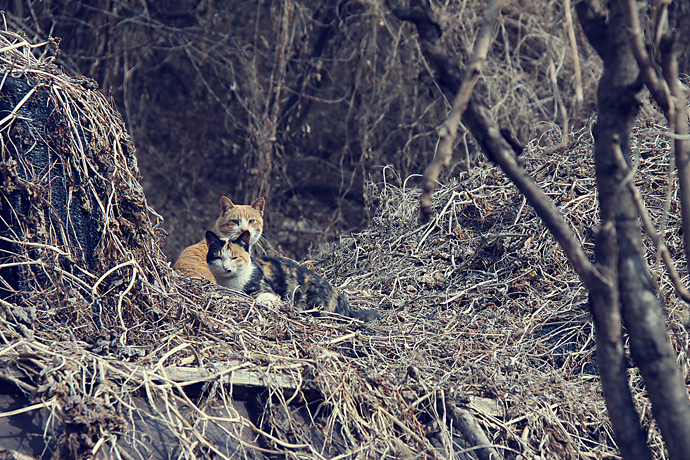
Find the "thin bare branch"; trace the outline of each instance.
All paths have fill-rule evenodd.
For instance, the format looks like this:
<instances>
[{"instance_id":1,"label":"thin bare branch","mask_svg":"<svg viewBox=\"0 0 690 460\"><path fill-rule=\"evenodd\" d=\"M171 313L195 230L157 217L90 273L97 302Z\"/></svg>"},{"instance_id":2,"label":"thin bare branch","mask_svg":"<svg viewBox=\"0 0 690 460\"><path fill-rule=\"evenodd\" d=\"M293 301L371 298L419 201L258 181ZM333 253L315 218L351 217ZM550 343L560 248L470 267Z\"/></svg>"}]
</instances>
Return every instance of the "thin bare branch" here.
<instances>
[{"instance_id":1,"label":"thin bare branch","mask_svg":"<svg viewBox=\"0 0 690 460\"><path fill-rule=\"evenodd\" d=\"M655 27L655 40L659 42L660 58L662 66L660 76L653 62L652 57L648 53L638 11L638 6L635 0L620 0L620 5L626 19L632 50L639 67L642 79L657 103L662 109L669 124L669 130L676 135L683 136L687 135L689 131L686 111L687 101L683 93L678 76L678 66L673 45L674 39L664 31L668 29L668 20L665 1L660 5L661 9ZM690 228L690 143L677 137L674 146L680 189L682 220L683 224L686 259L690 260Z\"/></svg>"},{"instance_id":2,"label":"thin bare branch","mask_svg":"<svg viewBox=\"0 0 690 460\"><path fill-rule=\"evenodd\" d=\"M626 176L623 183L620 185L626 186L632 195L638 213L642 221L645 231L661 255L663 261L678 295L686 302L690 303L690 293L684 285L676 269L667 246L655 229L642 197L639 191L632 180L633 175L631 170L626 163L618 142L613 142L611 148L618 167Z\"/></svg>"},{"instance_id":3,"label":"thin bare branch","mask_svg":"<svg viewBox=\"0 0 690 460\"><path fill-rule=\"evenodd\" d=\"M423 181L423 190L420 200L421 222L428 222L432 216L431 199L434 191L442 168L449 165L456 136L457 128L470 100L474 88L486 60L494 26L500 13L504 0L491 0L484 12L473 50L472 56L462 83L453 101L452 108L447 120L440 129L441 141L437 154L432 162L425 171Z\"/></svg>"},{"instance_id":4,"label":"thin bare branch","mask_svg":"<svg viewBox=\"0 0 690 460\"><path fill-rule=\"evenodd\" d=\"M645 44L644 33L641 26L639 15L637 2L634 0L618 0L622 12L626 20L632 53L639 66L641 78L669 120L675 118L675 113L676 109L673 103L667 82L660 78L655 68L651 57L647 51Z\"/></svg>"},{"instance_id":5,"label":"thin bare branch","mask_svg":"<svg viewBox=\"0 0 690 460\"><path fill-rule=\"evenodd\" d=\"M564 0L564 4L563 6L565 13L568 36L573 57L573 69L575 80L575 88L576 104L579 109L582 105L584 98L582 83L582 76L578 51L571 9L571 0Z\"/></svg>"},{"instance_id":6,"label":"thin bare branch","mask_svg":"<svg viewBox=\"0 0 690 460\"><path fill-rule=\"evenodd\" d=\"M673 104L677 109L674 113L669 112L667 118L669 125L669 130L674 134L673 147L680 189L680 195L682 219L682 226L685 231L684 236L686 260L690 261L690 222L690 141L687 136L690 132L686 108L688 103L679 78L677 55L674 38L670 34L666 34L662 37L660 45L662 73L670 91Z\"/></svg>"}]
</instances>

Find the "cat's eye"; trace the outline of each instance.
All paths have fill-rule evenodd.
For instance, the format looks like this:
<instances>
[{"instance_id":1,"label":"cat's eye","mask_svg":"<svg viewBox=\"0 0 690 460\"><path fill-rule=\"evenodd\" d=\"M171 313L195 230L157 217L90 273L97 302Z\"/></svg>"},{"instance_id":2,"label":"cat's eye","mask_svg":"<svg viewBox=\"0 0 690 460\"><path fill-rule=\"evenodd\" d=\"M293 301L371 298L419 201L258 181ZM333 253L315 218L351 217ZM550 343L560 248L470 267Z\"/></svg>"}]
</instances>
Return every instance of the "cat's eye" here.
<instances>
[{"instance_id":1,"label":"cat's eye","mask_svg":"<svg viewBox=\"0 0 690 460\"><path fill-rule=\"evenodd\" d=\"M239 221L237 220L231 220L230 222L235 225L239 225Z\"/></svg>"},{"instance_id":2,"label":"cat's eye","mask_svg":"<svg viewBox=\"0 0 690 460\"><path fill-rule=\"evenodd\" d=\"M254 219L250 219L249 223L252 224L256 223L256 220Z\"/></svg>"}]
</instances>

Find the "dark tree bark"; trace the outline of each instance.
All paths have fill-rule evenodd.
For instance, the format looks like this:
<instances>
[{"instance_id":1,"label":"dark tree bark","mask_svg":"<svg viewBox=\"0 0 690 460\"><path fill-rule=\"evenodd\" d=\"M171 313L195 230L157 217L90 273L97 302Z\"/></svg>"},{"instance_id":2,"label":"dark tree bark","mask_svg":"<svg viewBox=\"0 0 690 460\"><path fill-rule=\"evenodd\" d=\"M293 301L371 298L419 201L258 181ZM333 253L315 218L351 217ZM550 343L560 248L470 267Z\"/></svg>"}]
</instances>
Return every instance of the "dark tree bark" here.
<instances>
[{"instance_id":1,"label":"dark tree bark","mask_svg":"<svg viewBox=\"0 0 690 460\"><path fill-rule=\"evenodd\" d=\"M7 119L6 125L0 127L4 147L0 153L0 161L3 165L0 210L0 236L7 238L0 241L0 261L22 253L24 249L7 240L32 241L36 236L43 237L53 228L61 228L65 230L55 234L61 245L73 249L72 260L87 269L95 268L94 251L100 240L99 223L89 211L95 203L89 202L83 188L90 178L84 176L80 167L74 167L73 161L79 161L72 156L64 140L69 138L68 125L53 102L47 87L33 87L23 80L8 76L0 90L0 120ZM0 276L5 282L0 284L0 298L6 298L14 293L22 293L25 289L24 283L29 267L15 266L0 270ZM79 134L83 145L88 147L91 133L84 131ZM72 272L72 263L68 258L59 257L64 269ZM50 206L44 206L44 200L50 201ZM11 122L13 110L17 117Z\"/></svg>"},{"instance_id":2,"label":"dark tree bark","mask_svg":"<svg viewBox=\"0 0 690 460\"><path fill-rule=\"evenodd\" d=\"M678 65L680 74L690 75L690 2L685 0L679 1L672 1L668 7L670 24L673 34L677 41L678 53Z\"/></svg>"},{"instance_id":3,"label":"dark tree bark","mask_svg":"<svg viewBox=\"0 0 690 460\"><path fill-rule=\"evenodd\" d=\"M622 174L617 169L612 147L619 145L624 159L630 164L630 137L632 125L638 110L637 95L641 88L640 72L629 43L623 16L617 2L612 0L607 22L585 2L578 5L580 20L590 41L604 61L604 73L599 85L599 116L594 129L597 178L602 216L614 216L618 239L618 280L623 316L630 335L631 352L647 387L653 411L671 458L676 459L690 458L690 405L682 376L676 361L676 354L669 340L662 311L644 259L644 251L637 219L638 215L631 195L621 182Z\"/></svg>"},{"instance_id":4,"label":"dark tree bark","mask_svg":"<svg viewBox=\"0 0 690 460\"><path fill-rule=\"evenodd\" d=\"M616 19L617 27L608 27L603 17L581 4L578 10L581 23L594 47L604 60L605 68L599 88L599 117L594 130L596 171L602 220L606 224L614 218L618 207L621 214L636 214L630 195L621 191L620 176L611 148L614 139L622 139L620 149L629 156L629 135L637 110L636 95L641 88L638 79L639 72L621 29L620 18ZM606 319L594 320L597 331L597 356L612 354L611 363L616 362L617 366L600 368L601 373L619 374L617 380L601 378L609 414L623 458L652 458L646 443L646 435L642 432L627 383L622 343L619 336L613 343L602 329L613 330L619 335L621 318L619 290L615 284L610 298L605 300L611 313ZM620 277L618 248L619 231L628 232L628 225L615 225L615 232L610 239L600 233L596 247L597 263L610 274L610 279L615 280ZM602 328L602 320L608 322L608 328ZM626 395L625 400L621 400L622 393Z\"/></svg>"}]
</instances>

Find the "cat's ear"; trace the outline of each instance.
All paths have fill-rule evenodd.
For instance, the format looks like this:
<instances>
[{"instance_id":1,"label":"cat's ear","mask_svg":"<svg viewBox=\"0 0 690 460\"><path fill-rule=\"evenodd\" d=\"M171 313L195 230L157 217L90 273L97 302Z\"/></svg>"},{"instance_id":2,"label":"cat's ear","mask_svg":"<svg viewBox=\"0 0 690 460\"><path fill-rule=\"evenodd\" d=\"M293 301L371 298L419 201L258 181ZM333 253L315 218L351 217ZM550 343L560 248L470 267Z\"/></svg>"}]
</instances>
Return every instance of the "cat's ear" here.
<instances>
[{"instance_id":1,"label":"cat's ear","mask_svg":"<svg viewBox=\"0 0 690 460\"><path fill-rule=\"evenodd\" d=\"M245 251L249 252L250 238L251 236L249 231L244 231L235 241L235 243L242 247Z\"/></svg>"},{"instance_id":2,"label":"cat's ear","mask_svg":"<svg viewBox=\"0 0 690 460\"><path fill-rule=\"evenodd\" d=\"M264 208L265 204L265 200L262 196L252 203L251 207L259 211L262 216L263 216Z\"/></svg>"},{"instance_id":3,"label":"cat's ear","mask_svg":"<svg viewBox=\"0 0 690 460\"><path fill-rule=\"evenodd\" d=\"M221 214L225 214L228 210L234 208L235 206L229 198L225 196L224 195L221 199L220 204L221 210Z\"/></svg>"},{"instance_id":4,"label":"cat's ear","mask_svg":"<svg viewBox=\"0 0 690 460\"><path fill-rule=\"evenodd\" d=\"M207 230L205 236L208 248L209 246L210 248L212 244L215 243L220 240L218 236L212 231L211 230Z\"/></svg>"}]
</instances>

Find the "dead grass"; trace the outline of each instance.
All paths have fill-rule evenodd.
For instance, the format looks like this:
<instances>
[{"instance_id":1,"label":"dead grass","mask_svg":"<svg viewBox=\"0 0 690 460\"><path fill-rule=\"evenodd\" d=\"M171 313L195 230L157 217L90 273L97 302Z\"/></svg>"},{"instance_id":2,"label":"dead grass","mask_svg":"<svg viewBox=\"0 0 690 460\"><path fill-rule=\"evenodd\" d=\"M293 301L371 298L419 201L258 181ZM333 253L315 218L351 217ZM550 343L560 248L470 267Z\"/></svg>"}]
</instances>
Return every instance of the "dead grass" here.
<instances>
[{"instance_id":1,"label":"dead grass","mask_svg":"<svg viewBox=\"0 0 690 460\"><path fill-rule=\"evenodd\" d=\"M495 398L507 409L506 417L499 422L483 420L495 443L518 450L527 458L532 454L558 458L604 458L615 453L597 375L593 330L587 304L587 295L568 261L529 206L497 167L483 167L462 174L435 194L436 220L422 227L418 221L418 192L384 182L368 188L369 203L378 208L373 224L366 231L342 238L333 253L313 255L312 263L344 288L356 306L385 310L383 325L390 337L375 368L390 381L405 381L421 394L434 395L456 391ZM592 256L592 237L598 221L591 134L587 127L576 133L567 150L555 154L548 147L560 142L560 130L555 127L531 143L521 159L523 165L556 202L575 234ZM667 193L669 143L663 134L666 128L649 118L639 123L634 132L633 145L639 164L636 181L657 224L665 222L667 242L687 285L688 277L682 254L678 206L674 192ZM677 297L648 240L648 260L659 280L659 294L666 308L672 337L687 379L687 308ZM653 424L639 373L633 368L630 372L631 384L646 425ZM650 438L659 456L661 441L654 427ZM411 366L417 369L418 382L406 378Z\"/></svg>"}]
</instances>

